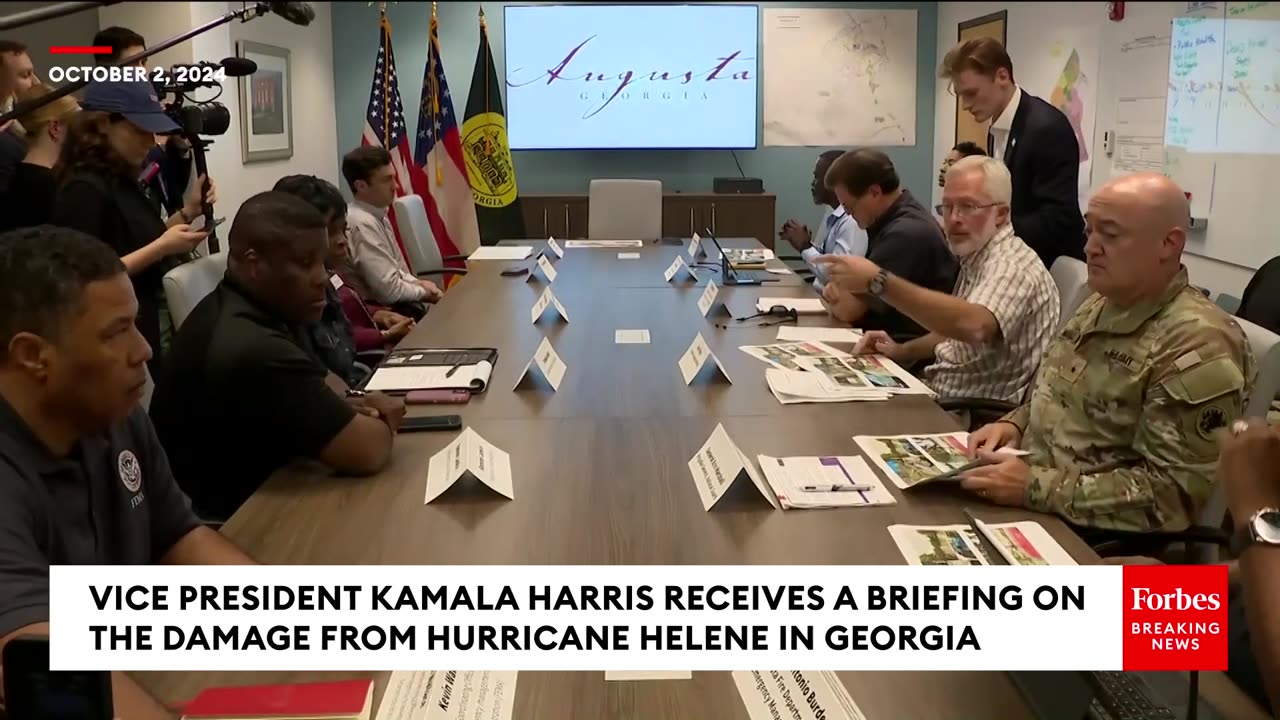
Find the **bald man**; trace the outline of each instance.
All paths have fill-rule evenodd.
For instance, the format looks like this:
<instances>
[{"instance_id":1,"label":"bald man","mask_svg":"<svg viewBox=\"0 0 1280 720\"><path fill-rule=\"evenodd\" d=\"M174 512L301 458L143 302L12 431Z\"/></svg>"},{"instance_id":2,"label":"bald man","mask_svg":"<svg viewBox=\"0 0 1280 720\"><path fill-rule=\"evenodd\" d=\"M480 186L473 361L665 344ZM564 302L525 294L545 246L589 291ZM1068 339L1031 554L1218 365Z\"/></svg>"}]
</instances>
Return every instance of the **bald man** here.
<instances>
[{"instance_id":1,"label":"bald man","mask_svg":"<svg viewBox=\"0 0 1280 720\"><path fill-rule=\"evenodd\" d=\"M394 435L404 414L404 402L375 393L350 395L344 382L328 371L310 346L305 327L319 319L326 305L328 226L319 210L292 194L272 191L257 194L241 204L229 232L228 272L218 286L195 306L174 337L171 362L166 362L164 376L157 378L150 413L177 480L202 516L226 520L273 472L299 458L313 458L344 475L373 475L389 462Z\"/></svg>"},{"instance_id":2,"label":"bald man","mask_svg":"<svg viewBox=\"0 0 1280 720\"><path fill-rule=\"evenodd\" d=\"M1183 192L1165 176L1143 173L1118 178L1105 185L1090 201L1087 216L1088 283L1093 292L1047 351L1028 403L971 435L971 453L992 463L968 473L962 485L993 503L1055 513L1076 526L1087 540L1106 536L1093 530L1153 531L1182 529L1192 524L1211 494L1221 431L1240 415L1255 373L1245 334L1233 320L1189 285L1187 273L1181 262L1190 210ZM1004 446L1028 451L1023 458L993 452Z\"/></svg>"}]
</instances>

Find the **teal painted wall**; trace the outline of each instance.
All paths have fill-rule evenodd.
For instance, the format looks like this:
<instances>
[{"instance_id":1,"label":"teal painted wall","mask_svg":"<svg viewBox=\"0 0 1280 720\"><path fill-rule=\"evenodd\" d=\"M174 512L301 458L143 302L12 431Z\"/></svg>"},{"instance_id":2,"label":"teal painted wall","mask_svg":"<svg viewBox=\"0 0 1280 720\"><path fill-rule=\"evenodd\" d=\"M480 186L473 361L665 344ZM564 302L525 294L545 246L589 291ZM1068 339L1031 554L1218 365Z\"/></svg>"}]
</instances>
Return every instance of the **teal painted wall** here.
<instances>
[{"instance_id":1,"label":"teal painted wall","mask_svg":"<svg viewBox=\"0 0 1280 720\"><path fill-rule=\"evenodd\" d=\"M514 153L519 190L526 193L585 192L592 177L627 177L660 179L667 191L710 192L714 176L738 176L732 155L727 151L523 151ZM377 6L358 1L332 3L334 72L339 156L360 143L379 35ZM933 156L937 8L935 2L814 2L805 7L902 8L918 11L916 146L885 148L908 187L927 200L936 177L937 160ZM808 190L815 158L823 148L764 147L736 152L746 176L763 178L766 191L777 195L777 223L792 217L812 225L819 219ZM387 5L407 127L416 130L420 90L426 58L431 2L400 2ZM463 117L479 40L478 12L481 2L452 2L439 4L440 38L443 62L456 114ZM503 2L484 3L498 74L504 74ZM760 2L760 6L800 6L794 3Z\"/></svg>"}]
</instances>

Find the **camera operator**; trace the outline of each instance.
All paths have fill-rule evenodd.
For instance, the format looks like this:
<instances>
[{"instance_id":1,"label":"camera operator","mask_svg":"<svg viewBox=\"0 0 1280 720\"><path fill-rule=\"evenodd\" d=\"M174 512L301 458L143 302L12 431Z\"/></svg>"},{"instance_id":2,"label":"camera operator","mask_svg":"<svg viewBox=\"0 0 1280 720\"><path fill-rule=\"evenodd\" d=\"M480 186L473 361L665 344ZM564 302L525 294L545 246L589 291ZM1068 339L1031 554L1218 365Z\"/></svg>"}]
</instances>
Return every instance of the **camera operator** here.
<instances>
[{"instance_id":1,"label":"camera operator","mask_svg":"<svg viewBox=\"0 0 1280 720\"><path fill-rule=\"evenodd\" d=\"M145 182L146 188L167 214L175 213L182 207L183 197L190 180L192 161L190 143L178 133L166 137L164 143L152 149L143 162L143 170L154 165L158 167L158 172L150 174ZM132 57L146 51L146 43L142 36L130 29L113 25L96 33L91 44L96 47L111 47L111 53L95 56L95 64L100 65L114 65L122 58ZM148 67L147 58L132 63L140 67Z\"/></svg>"},{"instance_id":2,"label":"camera operator","mask_svg":"<svg viewBox=\"0 0 1280 720\"><path fill-rule=\"evenodd\" d=\"M18 93L27 90L37 81L33 65L25 44L12 40L0 39L0 115L12 110ZM14 121L9 121L0 128L0 192L5 191L10 183L12 174L26 153L26 146L21 125Z\"/></svg>"},{"instance_id":3,"label":"camera operator","mask_svg":"<svg viewBox=\"0 0 1280 720\"><path fill-rule=\"evenodd\" d=\"M54 168L66 135L66 127L72 115L81 109L73 97L65 96L20 116L20 121L26 132L26 154L13 173L9 189L0 193L0 232L21 227L30 227L49 223L56 186ZM29 102L53 93L53 88L38 82L30 88L18 94L18 102Z\"/></svg>"},{"instance_id":4,"label":"camera operator","mask_svg":"<svg viewBox=\"0 0 1280 720\"><path fill-rule=\"evenodd\" d=\"M155 146L155 135L177 132L178 126L163 110L150 83L143 81L90 82L81 101L82 111L73 117L57 170L59 185L51 218L54 224L81 230L111 245L121 257L134 284L139 306L138 328L151 346L154 355L149 365L153 377L159 377L172 328L161 281L168 270L184 262L208 233L189 226L202 212L201 188L205 185L205 176L200 176L178 212L164 220L138 180L138 172L146 156ZM216 192L209 181L208 202L216 202Z\"/></svg>"}]
</instances>

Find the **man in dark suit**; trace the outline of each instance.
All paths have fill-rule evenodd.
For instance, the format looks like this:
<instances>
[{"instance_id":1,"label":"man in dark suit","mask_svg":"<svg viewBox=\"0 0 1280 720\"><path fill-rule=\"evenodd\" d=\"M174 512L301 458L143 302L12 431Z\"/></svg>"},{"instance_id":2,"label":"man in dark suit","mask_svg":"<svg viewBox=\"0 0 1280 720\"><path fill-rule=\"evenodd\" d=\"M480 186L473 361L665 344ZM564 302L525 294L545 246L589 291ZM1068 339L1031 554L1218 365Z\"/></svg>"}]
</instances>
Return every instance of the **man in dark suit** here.
<instances>
[{"instance_id":1,"label":"man in dark suit","mask_svg":"<svg viewBox=\"0 0 1280 720\"><path fill-rule=\"evenodd\" d=\"M938 75L949 80L959 103L978 123L991 123L988 136L988 154L1006 163L1012 178L1012 222L1016 232L1049 267L1059 255L1084 260L1084 221L1079 209L1078 184L1081 146L1067 117L1058 108L1016 86L1011 59L1002 45L992 38L979 38L959 44L945 55Z\"/></svg>"}]
</instances>

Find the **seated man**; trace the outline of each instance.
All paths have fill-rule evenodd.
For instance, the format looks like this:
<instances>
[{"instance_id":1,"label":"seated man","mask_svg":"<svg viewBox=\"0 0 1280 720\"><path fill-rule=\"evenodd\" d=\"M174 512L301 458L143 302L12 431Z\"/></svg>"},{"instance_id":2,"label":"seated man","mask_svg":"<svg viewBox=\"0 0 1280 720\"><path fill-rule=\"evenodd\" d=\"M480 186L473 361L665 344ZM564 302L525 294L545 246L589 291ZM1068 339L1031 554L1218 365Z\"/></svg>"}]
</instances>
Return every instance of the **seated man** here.
<instances>
[{"instance_id":1,"label":"seated man","mask_svg":"<svg viewBox=\"0 0 1280 720\"><path fill-rule=\"evenodd\" d=\"M938 187L945 187L946 174L952 165L963 158L974 156L986 156L985 151L975 143L970 141L962 141L953 146L953 147L944 158L939 170L938 183Z\"/></svg>"},{"instance_id":2,"label":"seated man","mask_svg":"<svg viewBox=\"0 0 1280 720\"><path fill-rule=\"evenodd\" d=\"M814 273L814 288L820 294L827 281L825 268L814 261L821 255L865 255L868 241L866 233L845 211L831 189L825 185L825 176L831 165L844 152L837 150L828 150L820 155L814 167L811 191L814 204L824 207L824 214L816 233L792 218L784 224L779 236L788 242L802 257Z\"/></svg>"},{"instance_id":3,"label":"seated man","mask_svg":"<svg viewBox=\"0 0 1280 720\"><path fill-rule=\"evenodd\" d=\"M957 262L948 247L937 221L901 184L892 163L883 152L865 148L845 153L834 162L825 177L825 185L832 190L845 210L868 235L867 259L886 271L924 288L942 293L951 293L957 274ZM828 283L822 294L832 315L841 321L869 330L883 330L898 343L925 335L925 331L918 323L877 297L874 285L868 294L854 294Z\"/></svg>"},{"instance_id":4,"label":"seated man","mask_svg":"<svg viewBox=\"0 0 1280 720\"><path fill-rule=\"evenodd\" d=\"M1062 515L1086 539L1104 539L1106 528L1129 531L1180 530L1190 525L1212 493L1219 431L1240 415L1254 377L1254 364L1243 330L1219 308L1190 286L1181 261L1190 214L1185 195L1171 180L1157 173L1139 173L1111 180L1089 201L1087 254L1090 296L1049 347L1027 404L971 435L971 452L993 463L968 472L962 485L992 502ZM1024 458L993 452L1006 445L1029 452Z\"/></svg>"},{"instance_id":5,"label":"seated man","mask_svg":"<svg viewBox=\"0 0 1280 720\"><path fill-rule=\"evenodd\" d=\"M1010 175L1003 163L988 157L968 157L951 165L938 211L946 223L946 239L961 263L954 296L924 288L889 273L865 258L825 256L818 260L829 267L833 283L850 292L865 293L872 284L879 287L872 293L928 330L929 334L902 344L894 342L884 331L867 331L854 351L880 353L906 366L929 361L922 378L940 397L968 397L1020 402L1056 330L1059 318L1059 297L1053 279L1036 254L1015 235L1009 219Z\"/></svg>"},{"instance_id":6,"label":"seated man","mask_svg":"<svg viewBox=\"0 0 1280 720\"><path fill-rule=\"evenodd\" d=\"M389 213L395 198L395 176L389 152L379 147L365 146L349 152L343 159L342 171L354 197L348 212L348 224L350 231L350 252L353 268L374 302L401 310L419 320L426 312L421 303L438 301L442 295L440 288L430 281L417 278L410 269L396 240Z\"/></svg>"},{"instance_id":7,"label":"seated man","mask_svg":"<svg viewBox=\"0 0 1280 720\"><path fill-rule=\"evenodd\" d=\"M349 384L355 386L364 379L356 364L358 352L385 351L408 334L413 326L413 320L390 311L379 309L371 313L357 297L354 305L345 298L357 293L347 285L339 271L348 269L347 250L347 205L337 188L325 180L309 175L290 175L276 182L274 190L291 194L307 202L323 215L328 229L328 251L325 262L330 281L326 291L327 304L320 320L307 326L307 336L316 354L323 364Z\"/></svg>"},{"instance_id":8,"label":"seated man","mask_svg":"<svg viewBox=\"0 0 1280 720\"><path fill-rule=\"evenodd\" d=\"M402 402L377 394L343 399L348 386L299 345L303 325L317 320L325 307L327 233L323 216L305 201L283 192L262 192L241 205L229 234L228 270L221 284L194 308L174 338L172 360L156 384L150 412L179 480L199 512L226 519L276 470L300 457L316 458L338 472L371 475L386 465L404 409Z\"/></svg>"},{"instance_id":9,"label":"seated man","mask_svg":"<svg viewBox=\"0 0 1280 720\"><path fill-rule=\"evenodd\" d=\"M177 484L145 411L138 404L144 390L149 347L133 323L139 308L125 267L111 247L79 231L45 225L0 234L0 529L0 646L21 635L47 635L49 631L49 565L252 564L252 560L219 534L201 524ZM167 718L166 710L123 673L112 674L115 718Z\"/></svg>"}]
</instances>

